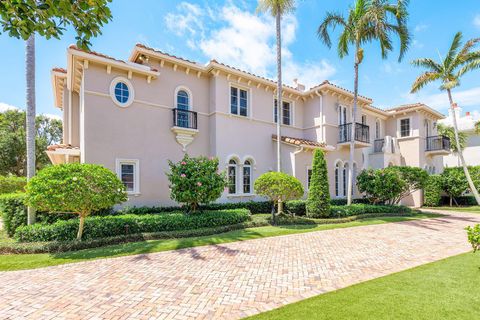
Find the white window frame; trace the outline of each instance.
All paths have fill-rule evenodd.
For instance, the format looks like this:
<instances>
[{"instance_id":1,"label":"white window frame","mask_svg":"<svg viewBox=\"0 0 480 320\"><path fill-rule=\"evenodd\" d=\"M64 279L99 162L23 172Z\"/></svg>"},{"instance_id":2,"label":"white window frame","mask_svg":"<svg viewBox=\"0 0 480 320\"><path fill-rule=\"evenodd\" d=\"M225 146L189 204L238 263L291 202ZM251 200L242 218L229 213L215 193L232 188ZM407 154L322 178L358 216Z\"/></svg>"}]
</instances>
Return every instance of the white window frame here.
<instances>
[{"instance_id":1,"label":"white window frame","mask_svg":"<svg viewBox=\"0 0 480 320\"><path fill-rule=\"evenodd\" d=\"M360 120L361 122L359 123L366 125L368 125L368 116L366 114L362 114ZM365 119L365 122L363 122L363 119Z\"/></svg>"},{"instance_id":2,"label":"white window frame","mask_svg":"<svg viewBox=\"0 0 480 320\"><path fill-rule=\"evenodd\" d=\"M178 109L178 101L177 96L179 91L185 91L188 95L188 103L189 111L193 111L193 95L190 89L187 87L183 85L181 85L176 88L174 92L174 102L173 104L174 108Z\"/></svg>"},{"instance_id":3,"label":"white window frame","mask_svg":"<svg viewBox=\"0 0 480 320\"><path fill-rule=\"evenodd\" d=\"M241 169L242 174L241 181L241 187L242 194L246 195L250 195L253 194L253 161L250 159L245 159L241 166L242 170ZM250 192L246 193L245 193L244 189L245 185L244 181L245 179L244 170L247 166L250 169L249 178ZM247 165L244 163L248 161L251 164Z\"/></svg>"},{"instance_id":4,"label":"white window frame","mask_svg":"<svg viewBox=\"0 0 480 320\"><path fill-rule=\"evenodd\" d=\"M228 110L229 114L245 118L250 118L251 116L251 90L250 88L235 84L231 83L229 84L228 101ZM247 93L247 115L245 116L241 115L240 112L240 90L246 91ZM237 113L232 113L231 106L231 92L232 88L238 89L237 90L238 95L237 102Z\"/></svg>"},{"instance_id":5,"label":"white window frame","mask_svg":"<svg viewBox=\"0 0 480 320\"><path fill-rule=\"evenodd\" d=\"M110 88L110 95L114 103L118 106L122 108L124 108L128 107L133 103L135 95L134 89L132 83L127 78L121 77L116 77L111 81ZM115 90L116 85L121 82L124 83L127 87L129 91L129 95L128 100L124 103L122 103L116 99Z\"/></svg>"},{"instance_id":6,"label":"white window frame","mask_svg":"<svg viewBox=\"0 0 480 320\"><path fill-rule=\"evenodd\" d=\"M282 97L282 106L284 102L288 103L290 106L290 124L284 124L283 121L283 108L282 111L282 118L281 125L284 126L295 126L295 102L289 99L283 99ZM275 101L277 100L277 96L273 96L272 103L272 121L275 125L276 124L275 117Z\"/></svg>"},{"instance_id":7,"label":"white window frame","mask_svg":"<svg viewBox=\"0 0 480 320\"><path fill-rule=\"evenodd\" d=\"M400 138L405 138L412 137L413 135L412 121L412 117L402 117L404 118L399 118L397 121L397 137ZM401 133L401 122L402 120L406 120L408 119L409 121L409 135L407 136L402 136Z\"/></svg>"},{"instance_id":8,"label":"white window frame","mask_svg":"<svg viewBox=\"0 0 480 320\"><path fill-rule=\"evenodd\" d=\"M127 191L127 194L132 195L139 195L140 193L140 167L139 160L137 159L116 159L116 173L120 180L121 180L121 166L122 164L126 164L133 165L134 167L134 186L133 191Z\"/></svg>"},{"instance_id":9,"label":"white window frame","mask_svg":"<svg viewBox=\"0 0 480 320\"><path fill-rule=\"evenodd\" d=\"M377 118L375 121L375 139L381 139L382 135L382 128L380 119Z\"/></svg>"},{"instance_id":10,"label":"white window frame","mask_svg":"<svg viewBox=\"0 0 480 320\"><path fill-rule=\"evenodd\" d=\"M235 195L239 193L239 182L238 184L239 176L239 159L237 158L232 157L228 159L227 164L227 179L228 183L227 188L228 189L227 194L230 195ZM229 170L230 168L234 168L235 172L235 182L234 180L235 188L235 192L230 192L230 187L229 189L230 183L230 179ZM235 164L231 164L230 161L233 161L231 160L235 161Z\"/></svg>"},{"instance_id":11,"label":"white window frame","mask_svg":"<svg viewBox=\"0 0 480 320\"><path fill-rule=\"evenodd\" d=\"M348 124L349 122L349 114L348 109L346 106L342 105L338 105L338 126Z\"/></svg>"}]
</instances>

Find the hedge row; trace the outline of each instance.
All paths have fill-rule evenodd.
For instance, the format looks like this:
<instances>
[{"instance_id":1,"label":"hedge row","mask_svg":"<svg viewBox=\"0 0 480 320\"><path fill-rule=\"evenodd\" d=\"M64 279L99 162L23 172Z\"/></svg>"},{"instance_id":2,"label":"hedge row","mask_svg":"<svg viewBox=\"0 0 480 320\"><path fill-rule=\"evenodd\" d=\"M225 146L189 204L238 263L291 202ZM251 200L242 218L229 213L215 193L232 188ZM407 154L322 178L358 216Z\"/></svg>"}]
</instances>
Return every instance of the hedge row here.
<instances>
[{"instance_id":1,"label":"hedge row","mask_svg":"<svg viewBox=\"0 0 480 320\"><path fill-rule=\"evenodd\" d=\"M26 178L24 177L10 176L0 176L0 194L5 194L19 192L24 192L24 190L26 183Z\"/></svg>"},{"instance_id":2,"label":"hedge row","mask_svg":"<svg viewBox=\"0 0 480 320\"><path fill-rule=\"evenodd\" d=\"M457 204L460 206L476 206L477 204L476 200L474 196L462 196L458 197L455 197L455 200L454 205ZM441 205L449 205L450 201L450 197L446 196L442 196L440 201Z\"/></svg>"},{"instance_id":3,"label":"hedge row","mask_svg":"<svg viewBox=\"0 0 480 320\"><path fill-rule=\"evenodd\" d=\"M246 209L239 209L235 210L207 211L198 214L188 215L188 216L181 212L176 212L158 215L127 215L96 217L86 217L83 239L89 240L109 237L113 235L123 235L156 232L187 230L210 227L216 227L236 224L248 221L250 217L250 212ZM58 221L52 224L36 224L28 226L21 226L16 229L14 236L17 241L24 242L67 241L75 239L76 233L78 229L78 220L67 220L65 221Z\"/></svg>"}]
</instances>

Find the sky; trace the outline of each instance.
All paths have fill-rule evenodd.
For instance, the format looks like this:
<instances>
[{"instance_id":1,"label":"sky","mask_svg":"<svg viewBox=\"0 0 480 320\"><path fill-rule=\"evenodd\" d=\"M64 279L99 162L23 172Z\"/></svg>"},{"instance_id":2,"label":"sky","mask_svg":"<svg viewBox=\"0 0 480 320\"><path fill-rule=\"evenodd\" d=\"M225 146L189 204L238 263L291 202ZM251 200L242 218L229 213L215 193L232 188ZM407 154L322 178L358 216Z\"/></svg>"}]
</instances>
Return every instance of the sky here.
<instances>
[{"instance_id":1,"label":"sky","mask_svg":"<svg viewBox=\"0 0 480 320\"><path fill-rule=\"evenodd\" d=\"M276 73L275 46L275 21L268 14L256 14L257 1L228 0L222 1L193 0L187 1L162 0L115 0L110 5L113 18L103 29L103 34L92 41L91 49L120 59L127 59L135 44L139 43L204 64L213 59L274 80ZM411 85L422 69L414 68L410 63L413 59L427 57L437 60L446 53L456 32L462 31L465 39L480 37L480 0L411 0L409 7L410 16L408 25L413 36L411 47L402 62L398 63L398 40L394 41L395 50L385 60L381 57L378 42L365 46L365 57L360 69L359 85L360 93L373 99L375 107L390 108L404 103L423 102L447 115L448 101L446 93L439 91L439 83L428 86L418 94L409 94ZM296 77L309 88L327 79L347 89L353 89L353 54L340 60L334 46L330 49L320 42L315 32L327 12L346 14L354 0L297 0L296 11L283 18L283 61L284 83L291 84ZM23 41L0 33L0 110L25 107L25 45ZM75 33L69 28L60 40L37 37L36 48L36 74L37 112L55 116L62 112L54 107L50 75L51 67L66 67L66 48L75 41ZM480 117L480 69L464 77L460 87L453 90L454 99L465 111L471 111L475 117ZM338 33L332 34L334 41Z\"/></svg>"}]
</instances>

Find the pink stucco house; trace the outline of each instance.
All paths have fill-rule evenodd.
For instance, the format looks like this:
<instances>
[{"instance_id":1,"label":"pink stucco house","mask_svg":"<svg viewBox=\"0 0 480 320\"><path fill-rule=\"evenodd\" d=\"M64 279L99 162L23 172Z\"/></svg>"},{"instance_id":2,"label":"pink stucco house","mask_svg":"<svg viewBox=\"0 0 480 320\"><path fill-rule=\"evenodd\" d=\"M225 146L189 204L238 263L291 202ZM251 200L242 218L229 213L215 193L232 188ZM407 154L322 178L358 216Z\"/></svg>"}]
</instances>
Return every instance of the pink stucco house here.
<instances>
[{"instance_id":1,"label":"pink stucco house","mask_svg":"<svg viewBox=\"0 0 480 320\"><path fill-rule=\"evenodd\" d=\"M165 173L168 169L167 159L178 161L186 151L192 156L204 155L218 157L229 178L229 187L218 201L225 202L260 200L253 192L253 183L258 176L276 167L276 115L275 82L212 60L206 65L176 57L137 43L127 61L122 61L99 53L83 51L73 46L67 49L67 69L55 68L51 71L55 105L63 111L64 134L63 144L49 147L47 152L53 163L76 162L101 164L117 173L127 187L129 195L128 205L172 205ZM367 167L380 168L392 165L406 165L424 168L431 172L442 171L442 155L449 154L450 140L436 134L436 123L444 115L421 103L400 106L387 110L376 108L370 98L360 96L359 122L352 125L350 115L353 99L353 92L326 81L308 90L298 82L294 87L285 86L282 106L282 166L284 171L297 177L307 189L313 150L320 149L325 150L329 172L330 192L333 199L346 197L346 179L348 166L353 165L354 174ZM355 162L349 163L350 130L355 130ZM405 204L421 206L422 194L418 192L408 199L404 199ZM355 190L355 197L362 196Z\"/></svg>"}]
</instances>

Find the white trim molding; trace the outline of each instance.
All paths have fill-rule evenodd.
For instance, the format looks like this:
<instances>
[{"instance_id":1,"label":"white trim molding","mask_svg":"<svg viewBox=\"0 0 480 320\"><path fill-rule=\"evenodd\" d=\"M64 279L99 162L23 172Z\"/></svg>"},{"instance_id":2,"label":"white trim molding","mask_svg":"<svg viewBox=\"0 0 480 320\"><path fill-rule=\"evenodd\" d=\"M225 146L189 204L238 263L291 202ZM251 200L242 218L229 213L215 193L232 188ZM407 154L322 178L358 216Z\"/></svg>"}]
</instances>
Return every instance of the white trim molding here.
<instances>
[{"instance_id":1,"label":"white trim molding","mask_svg":"<svg viewBox=\"0 0 480 320\"><path fill-rule=\"evenodd\" d=\"M135 95L134 89L132 83L127 78L119 76L120 77L116 77L111 81L110 88L109 93L110 91L110 96L114 103L118 106L122 108L124 108L128 107L133 103ZM125 103L121 103L121 102L117 100L115 93L115 86L120 82L125 84L129 90L129 94L128 99Z\"/></svg>"},{"instance_id":2,"label":"white trim molding","mask_svg":"<svg viewBox=\"0 0 480 320\"><path fill-rule=\"evenodd\" d=\"M116 160L115 158L116 173L120 180L121 180L121 165L124 164L130 164L134 166L134 186L133 191L127 191L127 194L131 195L136 196L140 195L140 167L139 160L137 159L127 159L117 158Z\"/></svg>"}]
</instances>

